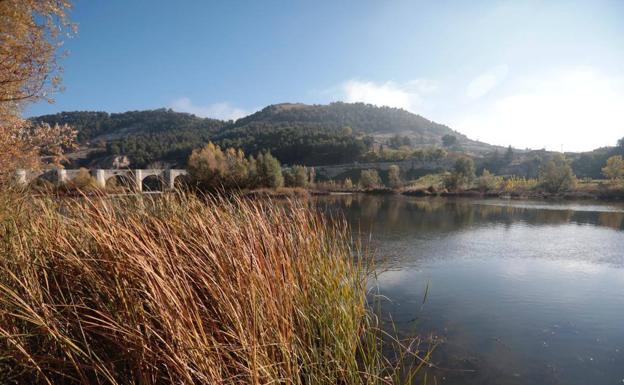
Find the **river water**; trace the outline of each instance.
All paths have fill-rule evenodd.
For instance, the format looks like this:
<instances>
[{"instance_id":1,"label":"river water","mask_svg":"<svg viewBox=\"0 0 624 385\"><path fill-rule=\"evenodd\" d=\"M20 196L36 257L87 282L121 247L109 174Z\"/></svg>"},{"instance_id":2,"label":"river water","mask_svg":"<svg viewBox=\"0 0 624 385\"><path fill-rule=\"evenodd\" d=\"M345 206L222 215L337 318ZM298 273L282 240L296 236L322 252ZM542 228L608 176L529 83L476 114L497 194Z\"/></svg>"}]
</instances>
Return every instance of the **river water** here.
<instances>
[{"instance_id":1,"label":"river water","mask_svg":"<svg viewBox=\"0 0 624 385\"><path fill-rule=\"evenodd\" d=\"M430 369L428 383L461 384L585 384L589 385L624 384L624 205L574 202L418 198L394 196L346 195L317 198L318 206L345 216L354 232L368 241L381 261L376 291L383 297L381 315L383 319L392 320L400 335L435 336L439 343L434 353L434 362L441 369Z\"/></svg>"}]
</instances>

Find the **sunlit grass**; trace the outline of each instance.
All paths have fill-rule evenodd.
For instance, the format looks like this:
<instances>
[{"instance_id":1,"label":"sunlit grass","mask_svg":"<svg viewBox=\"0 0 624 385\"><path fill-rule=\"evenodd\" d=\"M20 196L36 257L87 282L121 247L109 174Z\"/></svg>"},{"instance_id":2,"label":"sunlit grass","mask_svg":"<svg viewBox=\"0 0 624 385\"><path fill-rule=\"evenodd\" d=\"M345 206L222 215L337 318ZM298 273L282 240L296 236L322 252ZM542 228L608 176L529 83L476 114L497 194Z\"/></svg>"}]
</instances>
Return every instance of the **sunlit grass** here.
<instances>
[{"instance_id":1,"label":"sunlit grass","mask_svg":"<svg viewBox=\"0 0 624 385\"><path fill-rule=\"evenodd\" d=\"M411 342L396 340L381 330L366 300L367 269L342 220L330 222L297 201L277 204L267 200L247 200L240 198L201 198L184 194L167 195L154 199L146 197L104 198L57 200L1 193L0 222L0 383L213 384L384 384L408 382L429 357L428 352L416 353ZM397 353L388 358L381 353L388 348Z\"/></svg>"}]
</instances>

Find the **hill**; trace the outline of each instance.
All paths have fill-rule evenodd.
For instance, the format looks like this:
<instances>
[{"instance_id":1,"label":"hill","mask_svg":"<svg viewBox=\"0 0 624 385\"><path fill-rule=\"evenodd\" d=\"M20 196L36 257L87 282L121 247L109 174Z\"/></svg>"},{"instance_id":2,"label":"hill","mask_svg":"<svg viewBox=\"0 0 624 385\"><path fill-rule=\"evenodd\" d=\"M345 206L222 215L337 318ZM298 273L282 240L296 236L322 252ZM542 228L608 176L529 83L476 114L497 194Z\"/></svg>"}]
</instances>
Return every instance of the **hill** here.
<instances>
[{"instance_id":1,"label":"hill","mask_svg":"<svg viewBox=\"0 0 624 385\"><path fill-rule=\"evenodd\" d=\"M118 155L128 156L132 167L146 167L157 162L163 162L170 165L183 166L190 152L211 140L224 146L239 147L252 154L268 149L285 164L296 164L321 165L362 161L367 154L380 149L406 147L413 149L421 147L443 147L443 137L453 137L452 145L447 144L447 149L475 155L481 155L501 148L472 140L448 127L401 109L381 107L360 103L339 103L326 105L284 104L271 105L253 114L233 122L202 118L190 114L164 109L109 114L104 112L67 112L36 117L31 120L73 125L77 130L81 151L71 155L75 165L97 165Z\"/></svg>"},{"instance_id":2,"label":"hill","mask_svg":"<svg viewBox=\"0 0 624 385\"><path fill-rule=\"evenodd\" d=\"M457 142L453 145L465 152L480 154L502 148L471 140L464 135L446 126L401 109L375 106L369 104L336 102L328 105L284 104L271 105L226 127L216 135L215 139L232 146L241 147L251 153L263 149L269 149L285 163L328 164L354 161L372 146L386 144L398 135L412 147L434 146L442 146L443 136L453 136Z\"/></svg>"},{"instance_id":3,"label":"hill","mask_svg":"<svg viewBox=\"0 0 624 385\"><path fill-rule=\"evenodd\" d=\"M134 167L146 167L156 162L163 162L172 164L183 165L192 151L208 142L213 135L225 126L226 122L213 119L201 118L191 114L176 112L169 109L156 109L158 110L135 111L120 113L92 112L88 111L68 112L35 117L30 120L50 123L69 124L77 130L80 150L69 156L77 166L92 166L119 155L127 156Z\"/></svg>"}]
</instances>

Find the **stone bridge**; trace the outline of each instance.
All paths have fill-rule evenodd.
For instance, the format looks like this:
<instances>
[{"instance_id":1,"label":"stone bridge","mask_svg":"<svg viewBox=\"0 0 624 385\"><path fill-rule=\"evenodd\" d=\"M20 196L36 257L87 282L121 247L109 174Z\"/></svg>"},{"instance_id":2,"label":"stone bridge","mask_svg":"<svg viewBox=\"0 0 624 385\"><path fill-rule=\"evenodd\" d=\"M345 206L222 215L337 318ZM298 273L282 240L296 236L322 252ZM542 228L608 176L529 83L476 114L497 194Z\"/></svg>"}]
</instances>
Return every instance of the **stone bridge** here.
<instances>
[{"instance_id":1,"label":"stone bridge","mask_svg":"<svg viewBox=\"0 0 624 385\"><path fill-rule=\"evenodd\" d=\"M97 186L101 188L105 188L108 181L112 179L124 179L134 191L142 192L144 181L149 177L156 177L163 189L174 189L176 178L183 175L187 175L187 171L183 169L94 169L89 171L91 175L95 178ZM26 185L36 179L42 178L55 183L59 185L70 181L77 176L80 171L79 169L56 169L44 171L31 171L22 169L17 171L16 178L19 184Z\"/></svg>"}]
</instances>

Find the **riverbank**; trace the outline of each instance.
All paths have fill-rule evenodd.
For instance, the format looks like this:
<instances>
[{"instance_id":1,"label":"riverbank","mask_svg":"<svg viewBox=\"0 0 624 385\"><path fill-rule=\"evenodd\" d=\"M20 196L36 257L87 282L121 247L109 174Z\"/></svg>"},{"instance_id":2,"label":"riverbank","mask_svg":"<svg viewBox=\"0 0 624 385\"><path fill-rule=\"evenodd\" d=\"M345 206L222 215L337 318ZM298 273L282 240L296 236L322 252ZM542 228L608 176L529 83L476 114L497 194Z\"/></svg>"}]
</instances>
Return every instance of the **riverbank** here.
<instances>
[{"instance_id":1,"label":"riverbank","mask_svg":"<svg viewBox=\"0 0 624 385\"><path fill-rule=\"evenodd\" d=\"M617 185L593 185L591 186L580 186L572 190L553 193L538 188L528 189L508 189L504 190L500 189L486 191L475 189L452 191L443 190L441 191L433 191L426 189L415 189L396 192L409 196L414 196L425 197L430 196L453 197L496 198L512 199L559 200L590 200L613 201L624 201L624 187Z\"/></svg>"}]
</instances>

